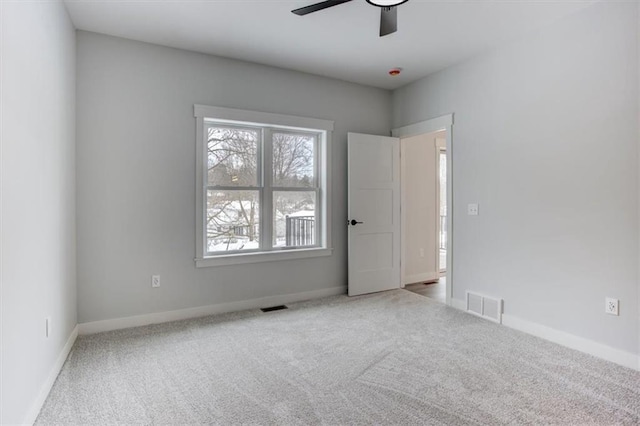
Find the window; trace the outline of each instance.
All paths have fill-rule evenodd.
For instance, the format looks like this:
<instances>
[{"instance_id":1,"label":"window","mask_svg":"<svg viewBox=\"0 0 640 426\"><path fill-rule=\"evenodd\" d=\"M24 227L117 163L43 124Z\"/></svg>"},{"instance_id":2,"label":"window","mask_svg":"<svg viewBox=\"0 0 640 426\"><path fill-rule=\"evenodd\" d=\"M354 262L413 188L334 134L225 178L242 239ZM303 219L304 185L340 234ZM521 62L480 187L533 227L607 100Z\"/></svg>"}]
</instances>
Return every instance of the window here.
<instances>
[{"instance_id":1,"label":"window","mask_svg":"<svg viewBox=\"0 0 640 426\"><path fill-rule=\"evenodd\" d=\"M328 217L329 193L329 141L333 123L329 121L196 105L194 110L197 121L197 150L198 162L197 185L197 267L318 256L330 254L330 233Z\"/></svg>"}]
</instances>

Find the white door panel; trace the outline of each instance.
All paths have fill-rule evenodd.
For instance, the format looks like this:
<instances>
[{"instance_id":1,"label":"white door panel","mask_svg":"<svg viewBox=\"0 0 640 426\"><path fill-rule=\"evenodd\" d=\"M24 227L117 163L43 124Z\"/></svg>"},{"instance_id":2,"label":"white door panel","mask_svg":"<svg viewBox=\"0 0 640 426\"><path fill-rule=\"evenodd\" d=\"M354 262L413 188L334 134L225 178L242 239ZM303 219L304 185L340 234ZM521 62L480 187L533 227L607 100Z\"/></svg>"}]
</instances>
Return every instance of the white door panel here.
<instances>
[{"instance_id":1,"label":"white door panel","mask_svg":"<svg viewBox=\"0 0 640 426\"><path fill-rule=\"evenodd\" d=\"M399 139L388 137L349 133L348 138L348 186L349 220L363 222L349 226L349 295L356 295L392 289L400 288L400 182Z\"/></svg>"}]
</instances>

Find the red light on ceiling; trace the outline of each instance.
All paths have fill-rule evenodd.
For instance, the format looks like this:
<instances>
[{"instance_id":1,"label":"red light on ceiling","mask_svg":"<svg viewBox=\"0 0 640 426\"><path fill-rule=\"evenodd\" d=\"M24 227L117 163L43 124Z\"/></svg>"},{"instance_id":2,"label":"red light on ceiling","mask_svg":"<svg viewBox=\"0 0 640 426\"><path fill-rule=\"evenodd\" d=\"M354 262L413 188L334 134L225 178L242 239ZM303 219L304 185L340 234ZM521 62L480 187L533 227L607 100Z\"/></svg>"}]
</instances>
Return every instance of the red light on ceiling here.
<instances>
[{"instance_id":1,"label":"red light on ceiling","mask_svg":"<svg viewBox=\"0 0 640 426\"><path fill-rule=\"evenodd\" d=\"M400 74L402 70L401 68L394 68L390 70L388 72L390 76L396 76Z\"/></svg>"}]
</instances>

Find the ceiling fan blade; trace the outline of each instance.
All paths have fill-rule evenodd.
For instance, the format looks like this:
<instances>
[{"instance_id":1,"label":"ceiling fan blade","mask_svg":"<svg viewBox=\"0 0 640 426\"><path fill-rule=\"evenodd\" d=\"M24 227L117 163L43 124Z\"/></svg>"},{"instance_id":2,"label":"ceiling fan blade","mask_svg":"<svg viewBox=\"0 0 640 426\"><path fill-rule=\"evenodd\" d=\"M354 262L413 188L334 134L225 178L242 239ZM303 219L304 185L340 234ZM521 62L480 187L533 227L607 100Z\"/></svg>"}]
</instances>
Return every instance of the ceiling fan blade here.
<instances>
[{"instance_id":1,"label":"ceiling fan blade","mask_svg":"<svg viewBox=\"0 0 640 426\"><path fill-rule=\"evenodd\" d=\"M353 0L328 0L308 6L293 10L292 13L301 16L328 8L342 4Z\"/></svg>"},{"instance_id":2,"label":"ceiling fan blade","mask_svg":"<svg viewBox=\"0 0 640 426\"><path fill-rule=\"evenodd\" d=\"M381 8L380 31L380 37L382 37L393 33L397 31L397 8L393 7L385 8Z\"/></svg>"}]
</instances>

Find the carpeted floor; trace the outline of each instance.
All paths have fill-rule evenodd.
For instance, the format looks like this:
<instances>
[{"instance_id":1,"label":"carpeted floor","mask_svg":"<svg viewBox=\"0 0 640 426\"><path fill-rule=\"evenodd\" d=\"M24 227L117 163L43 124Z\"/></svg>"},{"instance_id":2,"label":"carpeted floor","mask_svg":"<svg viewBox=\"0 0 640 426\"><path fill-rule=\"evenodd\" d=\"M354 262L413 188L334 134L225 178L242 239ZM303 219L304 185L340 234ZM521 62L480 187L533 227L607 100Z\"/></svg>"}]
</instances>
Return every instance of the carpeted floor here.
<instances>
[{"instance_id":1,"label":"carpeted floor","mask_svg":"<svg viewBox=\"0 0 640 426\"><path fill-rule=\"evenodd\" d=\"M249 311L99 334L79 338L39 416L36 424L301 424L499 425L503 424L612 425L640 425L640 374L464 313L403 289L354 298L341 296L291 305L290 309L267 313Z\"/></svg>"}]
</instances>

